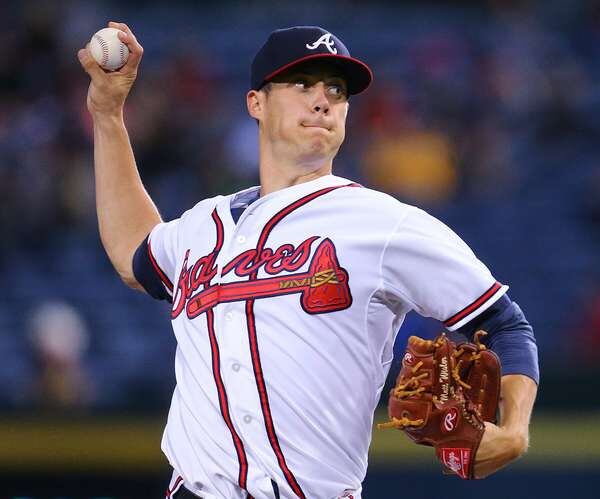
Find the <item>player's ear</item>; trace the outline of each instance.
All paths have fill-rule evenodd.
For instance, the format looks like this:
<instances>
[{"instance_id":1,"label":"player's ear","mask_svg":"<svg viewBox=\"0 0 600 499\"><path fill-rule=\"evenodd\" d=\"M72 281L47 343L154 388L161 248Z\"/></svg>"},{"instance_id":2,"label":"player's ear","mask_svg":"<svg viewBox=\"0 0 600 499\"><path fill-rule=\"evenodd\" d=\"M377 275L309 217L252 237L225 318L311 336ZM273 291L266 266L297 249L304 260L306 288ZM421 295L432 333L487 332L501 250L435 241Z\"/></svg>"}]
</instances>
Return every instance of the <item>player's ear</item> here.
<instances>
[{"instance_id":1,"label":"player's ear","mask_svg":"<svg viewBox=\"0 0 600 499\"><path fill-rule=\"evenodd\" d=\"M247 94L247 107L249 115L253 118L260 121L261 117L262 117L263 105L260 92L255 90L250 90Z\"/></svg>"}]
</instances>

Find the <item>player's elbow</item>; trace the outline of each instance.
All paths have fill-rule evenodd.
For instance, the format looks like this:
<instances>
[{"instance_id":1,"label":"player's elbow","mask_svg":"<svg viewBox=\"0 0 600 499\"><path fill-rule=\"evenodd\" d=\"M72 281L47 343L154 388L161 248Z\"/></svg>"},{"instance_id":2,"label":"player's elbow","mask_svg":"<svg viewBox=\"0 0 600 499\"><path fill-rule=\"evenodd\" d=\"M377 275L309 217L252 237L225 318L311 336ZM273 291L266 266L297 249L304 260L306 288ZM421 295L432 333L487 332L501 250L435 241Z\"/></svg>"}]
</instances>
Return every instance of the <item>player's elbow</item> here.
<instances>
[{"instance_id":1,"label":"player's elbow","mask_svg":"<svg viewBox=\"0 0 600 499\"><path fill-rule=\"evenodd\" d=\"M129 287L143 292L143 288L140 284L135 277L132 272L127 272L121 271L120 273L117 269L121 281Z\"/></svg>"},{"instance_id":2,"label":"player's elbow","mask_svg":"<svg viewBox=\"0 0 600 499\"><path fill-rule=\"evenodd\" d=\"M110 246L103 240L102 240L106 253L115 270L123 282L129 287L141 290L142 288L134 275L132 262L133 258L133 251L129 248L122 246Z\"/></svg>"},{"instance_id":3,"label":"player's elbow","mask_svg":"<svg viewBox=\"0 0 600 499\"><path fill-rule=\"evenodd\" d=\"M114 268L119 276L122 282L131 288L141 290L142 288L137 280L134 275L131 263L128 264L124 262L118 262L110 258Z\"/></svg>"}]
</instances>

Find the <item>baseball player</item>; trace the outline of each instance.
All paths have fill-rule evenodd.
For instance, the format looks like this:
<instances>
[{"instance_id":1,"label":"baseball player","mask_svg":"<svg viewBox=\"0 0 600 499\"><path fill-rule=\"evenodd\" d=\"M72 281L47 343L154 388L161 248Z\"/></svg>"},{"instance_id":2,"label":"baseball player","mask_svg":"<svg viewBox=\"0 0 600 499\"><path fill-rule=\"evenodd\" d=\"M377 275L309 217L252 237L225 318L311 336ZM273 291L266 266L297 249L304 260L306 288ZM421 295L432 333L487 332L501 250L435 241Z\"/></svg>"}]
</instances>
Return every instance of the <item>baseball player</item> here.
<instances>
[{"instance_id":1,"label":"baseball player","mask_svg":"<svg viewBox=\"0 0 600 499\"><path fill-rule=\"evenodd\" d=\"M91 79L86 103L94 121L94 150L98 220L102 242L118 274L130 286L171 303L171 319L177 342L175 369L177 381L161 446L174 470L166 497L237 498L359 498L366 471L373 417L391 363L395 336L409 310L443 321L448 330L471 334L480 327L490 332L488 344L502 359L502 419L499 426L488 423L476 458L478 477L486 476L522 454L527 446L529 421L538 382L537 352L532 330L518 306L506 296L507 286L498 282L455 233L422 210L332 174L332 162L343 141L350 97L366 90L373 77L368 65L353 57L339 38L320 27L297 27L273 31L253 60L247 102L248 115L258 122L260 185L232 194L202 200L177 219L165 223L141 183L123 119L123 104L137 74L143 49L125 23L111 23L132 52L126 65L115 73L105 73L83 48L77 55Z\"/></svg>"}]
</instances>

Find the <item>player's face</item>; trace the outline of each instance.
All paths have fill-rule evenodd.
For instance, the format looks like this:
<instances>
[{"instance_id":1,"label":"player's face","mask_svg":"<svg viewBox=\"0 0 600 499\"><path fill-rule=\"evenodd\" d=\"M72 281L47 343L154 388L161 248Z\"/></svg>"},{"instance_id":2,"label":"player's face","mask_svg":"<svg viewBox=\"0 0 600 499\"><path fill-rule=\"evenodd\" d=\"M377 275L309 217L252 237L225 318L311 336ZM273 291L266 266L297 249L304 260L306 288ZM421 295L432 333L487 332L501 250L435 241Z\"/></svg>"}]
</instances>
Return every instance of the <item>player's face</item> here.
<instances>
[{"instance_id":1,"label":"player's face","mask_svg":"<svg viewBox=\"0 0 600 499\"><path fill-rule=\"evenodd\" d=\"M331 65L315 62L293 68L274 79L267 90L258 93L261 104L260 115L255 117L259 120L262 135L276 156L286 157L305 164L318 164L324 161L330 161L335 156L345 137L345 123L348 110L347 87L344 78Z\"/></svg>"}]
</instances>

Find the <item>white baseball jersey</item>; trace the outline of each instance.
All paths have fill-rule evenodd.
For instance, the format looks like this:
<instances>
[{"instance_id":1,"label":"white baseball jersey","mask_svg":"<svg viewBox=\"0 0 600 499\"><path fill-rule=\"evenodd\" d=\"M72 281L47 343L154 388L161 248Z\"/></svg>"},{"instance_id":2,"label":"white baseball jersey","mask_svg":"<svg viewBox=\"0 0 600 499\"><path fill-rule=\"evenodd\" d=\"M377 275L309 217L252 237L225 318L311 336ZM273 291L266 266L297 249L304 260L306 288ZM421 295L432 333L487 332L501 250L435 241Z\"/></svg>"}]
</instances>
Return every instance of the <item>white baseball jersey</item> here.
<instances>
[{"instance_id":1,"label":"white baseball jersey","mask_svg":"<svg viewBox=\"0 0 600 499\"><path fill-rule=\"evenodd\" d=\"M155 227L147 240L148 258L172 301L172 323L177 342L175 365L177 382L161 447L180 478L174 480L204 498L274 498L273 480L282 498L360 498L361 484L366 474L373 415L392 361L394 339L409 310L443 321L450 331L459 328L498 300L507 291L454 232L427 213L384 194L357 185L343 178L330 175L268 194L252 203L235 223L230 210L233 196L220 196L202 201L178 219Z\"/></svg>"}]
</instances>

